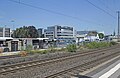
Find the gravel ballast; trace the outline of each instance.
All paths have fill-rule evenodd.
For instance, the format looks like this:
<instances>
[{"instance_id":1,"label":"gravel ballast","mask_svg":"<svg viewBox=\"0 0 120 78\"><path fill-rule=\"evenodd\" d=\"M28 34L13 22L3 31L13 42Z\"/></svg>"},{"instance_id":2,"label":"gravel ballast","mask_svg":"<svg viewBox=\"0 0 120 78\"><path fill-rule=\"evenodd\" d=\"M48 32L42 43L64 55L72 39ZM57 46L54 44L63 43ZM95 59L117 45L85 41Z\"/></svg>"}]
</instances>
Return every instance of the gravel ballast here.
<instances>
[{"instance_id":1,"label":"gravel ballast","mask_svg":"<svg viewBox=\"0 0 120 78\"><path fill-rule=\"evenodd\" d=\"M70 59L59 62L53 63L48 64L50 65L40 66L32 67L28 69L22 70L24 71L20 70L22 71L18 71L15 73L10 73L6 75L0 75L0 78L44 78L44 76L54 73L58 72L59 71L63 71L61 70L67 69L71 67L72 67L82 64L84 62L86 62L90 60L94 60L96 58L101 58L99 57L103 56L101 57L109 55L115 52L116 51L116 52L120 50L120 49L115 49L115 51L114 50L114 49L110 51L106 51L103 53L93 54L81 57L73 58L75 59ZM50 54L49 57L54 55ZM56 56L56 52L55 55L53 56ZM61 54L64 55L66 54Z\"/></svg>"}]
</instances>

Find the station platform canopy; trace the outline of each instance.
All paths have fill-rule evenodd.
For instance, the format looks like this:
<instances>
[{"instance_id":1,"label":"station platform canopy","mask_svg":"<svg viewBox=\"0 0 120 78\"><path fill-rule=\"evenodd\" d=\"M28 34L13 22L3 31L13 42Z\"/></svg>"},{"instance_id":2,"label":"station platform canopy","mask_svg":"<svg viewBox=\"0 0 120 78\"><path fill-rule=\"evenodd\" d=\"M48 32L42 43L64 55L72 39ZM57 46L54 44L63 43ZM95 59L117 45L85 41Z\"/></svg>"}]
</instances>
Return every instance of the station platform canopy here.
<instances>
[{"instance_id":1,"label":"station platform canopy","mask_svg":"<svg viewBox=\"0 0 120 78\"><path fill-rule=\"evenodd\" d=\"M0 37L0 41L10 40L14 39L11 37Z\"/></svg>"},{"instance_id":2,"label":"station platform canopy","mask_svg":"<svg viewBox=\"0 0 120 78\"><path fill-rule=\"evenodd\" d=\"M48 40L50 38L36 38L39 40Z\"/></svg>"}]
</instances>

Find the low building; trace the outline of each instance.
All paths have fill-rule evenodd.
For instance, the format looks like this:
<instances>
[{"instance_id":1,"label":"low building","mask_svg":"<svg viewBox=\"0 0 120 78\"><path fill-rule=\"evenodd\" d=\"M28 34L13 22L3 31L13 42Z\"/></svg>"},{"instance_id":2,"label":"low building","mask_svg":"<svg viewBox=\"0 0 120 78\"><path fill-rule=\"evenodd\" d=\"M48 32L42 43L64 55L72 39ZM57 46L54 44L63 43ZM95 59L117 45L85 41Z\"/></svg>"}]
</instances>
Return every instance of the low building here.
<instances>
[{"instance_id":1,"label":"low building","mask_svg":"<svg viewBox=\"0 0 120 78\"><path fill-rule=\"evenodd\" d=\"M86 36L87 36L87 35L89 31L76 31L76 43L79 43L84 41Z\"/></svg>"},{"instance_id":2,"label":"low building","mask_svg":"<svg viewBox=\"0 0 120 78\"><path fill-rule=\"evenodd\" d=\"M86 42L90 42L99 40L99 37L97 31L77 31L76 34L76 43Z\"/></svg>"},{"instance_id":3,"label":"low building","mask_svg":"<svg viewBox=\"0 0 120 78\"><path fill-rule=\"evenodd\" d=\"M48 38L16 38L22 41L22 46L21 44L22 49L25 49L23 50L27 49L27 47L31 46L31 49L42 49L47 48L48 44Z\"/></svg>"},{"instance_id":4,"label":"low building","mask_svg":"<svg viewBox=\"0 0 120 78\"><path fill-rule=\"evenodd\" d=\"M11 32L10 28L0 27L0 48L4 51L2 52L16 51L21 50L21 40L12 38L11 35L11 34L10 30Z\"/></svg>"}]
</instances>

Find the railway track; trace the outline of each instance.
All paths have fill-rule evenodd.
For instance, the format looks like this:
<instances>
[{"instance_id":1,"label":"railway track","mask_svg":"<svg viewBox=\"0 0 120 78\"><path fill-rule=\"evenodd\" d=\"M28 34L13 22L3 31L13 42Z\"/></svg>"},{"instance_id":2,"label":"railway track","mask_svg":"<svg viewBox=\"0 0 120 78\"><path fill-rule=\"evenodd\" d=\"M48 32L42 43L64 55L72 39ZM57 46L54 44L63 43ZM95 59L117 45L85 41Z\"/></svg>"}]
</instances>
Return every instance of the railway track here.
<instances>
[{"instance_id":1,"label":"railway track","mask_svg":"<svg viewBox=\"0 0 120 78\"><path fill-rule=\"evenodd\" d=\"M11 55L7 56L0 56L0 60L4 59L8 59L12 58L21 57L20 55Z\"/></svg>"},{"instance_id":2,"label":"railway track","mask_svg":"<svg viewBox=\"0 0 120 78\"><path fill-rule=\"evenodd\" d=\"M0 69L0 71L1 69L0 74L5 75L8 73L15 73L13 72L18 71L25 68L25 69L30 67L43 65L51 63L58 62L69 59L77 58L78 57L82 57L88 55L96 54L101 55L99 54L104 54L104 51L106 51L114 49L119 49L119 46L113 46L113 47L100 50L96 50L91 52L92 51L85 52L81 54L82 53L77 53L73 55L69 56L65 56L61 58L61 57L56 58L52 59L40 60L33 61L21 63L10 65L5 66L1 66Z\"/></svg>"},{"instance_id":3,"label":"railway track","mask_svg":"<svg viewBox=\"0 0 120 78\"><path fill-rule=\"evenodd\" d=\"M119 55L117 54L120 54L120 51L117 52L112 54L112 55L113 56L109 55L103 57L97 58L93 60L90 60L87 62L77 66L64 70L58 72L47 76L44 77L46 78L70 78L77 77L78 78L83 77L79 74L81 73L96 66L104 62L109 60L110 59L115 57Z\"/></svg>"}]
</instances>

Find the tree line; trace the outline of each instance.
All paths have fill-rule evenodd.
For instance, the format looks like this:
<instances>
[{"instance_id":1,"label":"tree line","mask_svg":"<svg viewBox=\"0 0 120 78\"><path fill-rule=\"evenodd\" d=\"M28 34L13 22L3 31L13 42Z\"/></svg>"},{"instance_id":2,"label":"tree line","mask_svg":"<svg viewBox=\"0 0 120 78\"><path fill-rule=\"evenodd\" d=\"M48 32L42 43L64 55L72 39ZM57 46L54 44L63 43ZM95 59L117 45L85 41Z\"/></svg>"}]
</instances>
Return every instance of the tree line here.
<instances>
[{"instance_id":1,"label":"tree line","mask_svg":"<svg viewBox=\"0 0 120 78\"><path fill-rule=\"evenodd\" d=\"M39 36L37 29L36 30L35 26L24 26L19 28L18 28L15 30L14 31L12 35L13 38L38 38ZM98 35L101 40L102 39L104 38L104 34L103 33L99 33L95 32L97 31L91 31L93 32L89 32L88 35L91 36L97 36L97 33ZM43 33L41 37L44 37Z\"/></svg>"},{"instance_id":2,"label":"tree line","mask_svg":"<svg viewBox=\"0 0 120 78\"><path fill-rule=\"evenodd\" d=\"M18 28L15 30L14 31L12 35L12 37L17 38L35 38L39 37L37 29L33 26L24 26L19 28Z\"/></svg>"}]
</instances>

